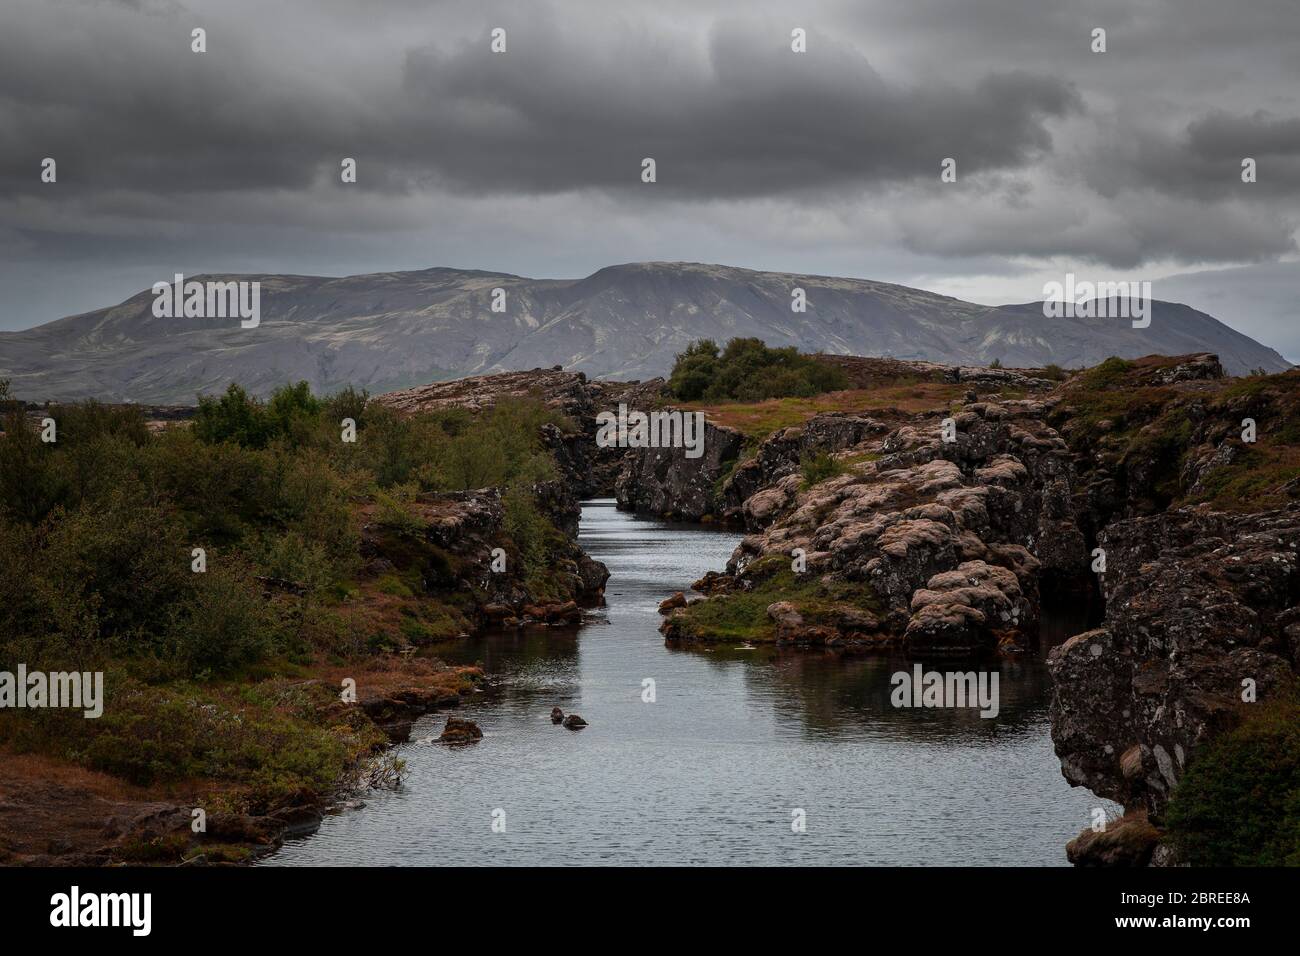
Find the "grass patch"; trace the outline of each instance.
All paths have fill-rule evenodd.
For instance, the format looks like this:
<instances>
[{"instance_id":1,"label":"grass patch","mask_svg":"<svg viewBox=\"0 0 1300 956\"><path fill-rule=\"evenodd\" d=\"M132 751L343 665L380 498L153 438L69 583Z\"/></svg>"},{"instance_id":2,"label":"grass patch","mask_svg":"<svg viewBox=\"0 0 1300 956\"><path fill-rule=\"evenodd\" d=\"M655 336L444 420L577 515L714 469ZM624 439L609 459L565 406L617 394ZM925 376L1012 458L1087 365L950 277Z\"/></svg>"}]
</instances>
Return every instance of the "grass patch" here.
<instances>
[{"instance_id":1,"label":"grass patch","mask_svg":"<svg viewBox=\"0 0 1300 956\"><path fill-rule=\"evenodd\" d=\"M761 441L779 429L800 424L818 414L829 412L859 413L895 409L911 414L945 406L965 394L963 386L947 383L920 382L872 389L856 389L832 392L806 398L783 398L752 402L693 402L679 406L686 410L701 410L715 424L732 428L749 438Z\"/></svg>"},{"instance_id":2,"label":"grass patch","mask_svg":"<svg viewBox=\"0 0 1300 956\"><path fill-rule=\"evenodd\" d=\"M772 554L749 568L751 580L757 578L752 590L735 592L691 603L682 613L680 626L683 634L698 640L722 642L769 642L775 640L775 628L767 613L768 606L779 601L788 601L796 606L807 623L834 626L846 610L867 611L878 615L883 605L868 584L835 581L824 583L820 577L808 574L797 575L789 568L789 558Z\"/></svg>"},{"instance_id":3,"label":"grass patch","mask_svg":"<svg viewBox=\"0 0 1300 956\"><path fill-rule=\"evenodd\" d=\"M1111 356L1096 366L1082 372L1076 381L1076 385L1081 389L1088 390L1094 390L1111 388L1123 382L1136 367L1134 362Z\"/></svg>"},{"instance_id":4,"label":"grass patch","mask_svg":"<svg viewBox=\"0 0 1300 956\"><path fill-rule=\"evenodd\" d=\"M1202 479L1200 492L1185 499L1187 504L1210 503L1216 510L1231 511L1254 511L1281 506L1292 500L1282 489L1284 485L1300 476L1300 447L1291 446L1265 447L1242 446L1241 455L1232 465L1213 471Z\"/></svg>"},{"instance_id":5,"label":"grass patch","mask_svg":"<svg viewBox=\"0 0 1300 956\"><path fill-rule=\"evenodd\" d=\"M801 489L806 490L819 483L847 473L849 469L847 465L826 451L820 451L813 454L805 454L801 460L801 470L802 478Z\"/></svg>"}]
</instances>

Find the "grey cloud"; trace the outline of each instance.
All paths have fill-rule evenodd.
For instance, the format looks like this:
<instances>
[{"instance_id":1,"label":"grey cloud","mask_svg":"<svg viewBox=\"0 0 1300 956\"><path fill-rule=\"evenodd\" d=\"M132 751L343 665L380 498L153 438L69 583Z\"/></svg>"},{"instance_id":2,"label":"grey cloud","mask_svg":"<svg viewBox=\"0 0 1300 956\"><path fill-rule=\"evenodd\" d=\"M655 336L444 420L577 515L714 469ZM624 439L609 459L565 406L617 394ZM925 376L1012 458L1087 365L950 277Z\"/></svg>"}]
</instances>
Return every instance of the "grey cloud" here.
<instances>
[{"instance_id":1,"label":"grey cloud","mask_svg":"<svg viewBox=\"0 0 1300 956\"><path fill-rule=\"evenodd\" d=\"M643 156L656 158L659 190L706 197L749 196L937 178L941 159L952 155L968 173L1025 165L1052 145L1045 121L1081 109L1081 99L1067 84L1048 76L1017 72L991 73L970 88L895 85L881 77L857 51L820 36L810 36L810 54L791 54L788 30L776 25L763 31L727 20L713 28L704 61L667 42L634 44L628 37L570 39L550 23L536 22L511 30L509 53L495 57L470 47L449 55L423 50L407 56L404 89L429 108L423 122L429 138L419 153L449 183L470 189L542 192L589 188L636 190Z\"/></svg>"},{"instance_id":2,"label":"grey cloud","mask_svg":"<svg viewBox=\"0 0 1300 956\"><path fill-rule=\"evenodd\" d=\"M1300 118L1281 117L1262 110L1246 115L1218 110L1196 118L1180 130L1168 131L1134 122L1109 128L1102 147L1092 150L1079 164L1086 182L1102 196L1114 198L1130 190L1147 190L1198 203L1224 199L1270 206L1281 198L1300 196ZM1257 161L1257 181L1251 184L1242 182L1242 160L1249 157ZM1293 230L1300 221L1300 211L1292 207L1289 215Z\"/></svg>"},{"instance_id":3,"label":"grey cloud","mask_svg":"<svg viewBox=\"0 0 1300 956\"><path fill-rule=\"evenodd\" d=\"M1300 118L1281 119L1261 110L1249 116L1236 116L1221 112L1215 112L1191 124L1187 131L1188 144L1195 153L1209 159L1237 159L1244 152L1257 155L1300 157Z\"/></svg>"},{"instance_id":4,"label":"grey cloud","mask_svg":"<svg viewBox=\"0 0 1300 956\"><path fill-rule=\"evenodd\" d=\"M12 93L0 105L0 185L6 192L35 191L38 156L54 155L72 188L183 192L301 188L320 178L335 177L344 154L365 163L366 188L415 190L442 187L511 194L591 189L639 189L642 157L657 159L660 192L698 196L752 196L937 178L940 160L953 155L964 174L1024 166L1052 146L1045 121L1080 110L1082 101L1069 85L1051 76L1020 71L990 72L971 85L905 84L883 79L857 50L814 32L810 54L791 54L789 28L777 21L761 27L732 19L714 24L704 49L682 35L643 36L625 24L574 31L549 7L510 16L508 53L490 54L486 29L449 52L427 46L404 53L397 92L361 77L352 96L335 95L334 84L309 84L301 73L269 67L230 47L230 35L217 24L210 30L208 55L189 53L187 22L179 19L141 21L129 28L107 17L98 47L119 50L111 78L70 62L36 71L20 33L0 45L0 79Z\"/></svg>"},{"instance_id":5,"label":"grey cloud","mask_svg":"<svg viewBox=\"0 0 1300 956\"><path fill-rule=\"evenodd\" d=\"M1131 270L1162 257L1187 264L1210 264L1218 262L1260 262L1295 252L1296 217L1291 209L1270 210L1238 200L1195 204L1149 191L1126 193L1122 202L1106 203L1089 190L1059 185L1053 189L1038 188L1013 211L995 195L988 202L960 211L934 204L915 203L898 211L901 244L916 253L954 257L993 255L1047 259L1063 258Z\"/></svg>"}]
</instances>

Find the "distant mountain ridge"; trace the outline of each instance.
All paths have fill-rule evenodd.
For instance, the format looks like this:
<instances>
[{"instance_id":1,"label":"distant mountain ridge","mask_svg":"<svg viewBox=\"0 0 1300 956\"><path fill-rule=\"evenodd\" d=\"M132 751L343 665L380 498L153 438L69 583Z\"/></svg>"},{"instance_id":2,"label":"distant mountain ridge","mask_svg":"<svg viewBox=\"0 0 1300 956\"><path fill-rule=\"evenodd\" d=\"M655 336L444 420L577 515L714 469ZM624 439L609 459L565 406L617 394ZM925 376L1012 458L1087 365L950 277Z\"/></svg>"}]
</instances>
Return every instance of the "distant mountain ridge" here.
<instances>
[{"instance_id":1,"label":"distant mountain ridge","mask_svg":"<svg viewBox=\"0 0 1300 956\"><path fill-rule=\"evenodd\" d=\"M98 399L158 403L193 402L196 394L218 392L234 381L261 395L286 382L306 380L320 393L351 385L378 393L460 376L558 365L596 378L639 379L667 373L677 352L694 339L751 336L812 352L919 359L947 364L985 365L995 360L1012 367L1093 365L1107 357L1214 352L1230 374L1291 367L1279 353L1188 306L1156 301L1149 329L1133 329L1127 319L1044 318L1040 303L991 307L885 282L749 270L709 264L652 262L610 266L578 280L531 279L504 273L437 268L336 278L292 275L188 276L197 281L261 281L261 320L257 329L241 329L237 319L157 318L152 314L153 294L146 290L115 306L0 335L0 378L10 378L12 394L30 400ZM796 287L806 290L807 311L792 312L790 296ZM495 288L505 289L505 313L490 311Z\"/></svg>"}]
</instances>

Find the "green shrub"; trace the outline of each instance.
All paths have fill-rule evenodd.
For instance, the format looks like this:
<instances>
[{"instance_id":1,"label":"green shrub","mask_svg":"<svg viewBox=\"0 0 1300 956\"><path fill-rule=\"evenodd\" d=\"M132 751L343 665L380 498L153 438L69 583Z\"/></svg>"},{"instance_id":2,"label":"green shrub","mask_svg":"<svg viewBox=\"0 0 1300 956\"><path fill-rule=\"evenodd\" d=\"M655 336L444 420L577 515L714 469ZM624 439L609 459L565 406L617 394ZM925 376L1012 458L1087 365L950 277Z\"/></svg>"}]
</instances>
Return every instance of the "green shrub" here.
<instances>
[{"instance_id":1,"label":"green shrub","mask_svg":"<svg viewBox=\"0 0 1300 956\"><path fill-rule=\"evenodd\" d=\"M1101 389L1119 385L1134 367L1133 362L1113 356L1106 359L1096 366L1084 372L1081 378L1080 384L1083 388L1096 389Z\"/></svg>"},{"instance_id":2,"label":"green shrub","mask_svg":"<svg viewBox=\"0 0 1300 956\"><path fill-rule=\"evenodd\" d=\"M136 446L144 445L150 438L143 411L139 406L123 405L104 405L92 399L84 402L52 406L47 413L57 422L57 443L60 448L72 447L84 442L109 436L121 438Z\"/></svg>"},{"instance_id":3,"label":"green shrub","mask_svg":"<svg viewBox=\"0 0 1300 956\"><path fill-rule=\"evenodd\" d=\"M143 467L152 486L175 503L194 538L211 544L236 543L251 530L267 521L274 507L278 492L274 458L270 454L229 442L210 444L201 441L190 429L178 428L164 431L147 451Z\"/></svg>"},{"instance_id":4,"label":"green shrub","mask_svg":"<svg viewBox=\"0 0 1300 956\"><path fill-rule=\"evenodd\" d=\"M436 460L429 462L421 474L421 482L433 490L467 490L488 487L505 487L519 483L535 483L553 479L556 474L552 458L541 444L541 428L549 423L566 430L573 425L537 400L515 399L500 402L493 409L480 413L472 428L460 427L464 421L461 415L439 417L447 437Z\"/></svg>"},{"instance_id":5,"label":"green shrub","mask_svg":"<svg viewBox=\"0 0 1300 956\"><path fill-rule=\"evenodd\" d=\"M172 604L184 598L194 585L185 533L172 510L145 499L138 484L120 489L109 499L68 512L56 509L43 527L44 543L38 558L40 574L37 590L50 633L72 648L84 650L105 643L126 652L145 648L164 631Z\"/></svg>"},{"instance_id":6,"label":"green shrub","mask_svg":"<svg viewBox=\"0 0 1300 956\"><path fill-rule=\"evenodd\" d=\"M67 502L69 490L67 477L59 466L57 445L41 442L38 426L18 410L12 410L4 419L5 436L0 442L0 513L9 515L12 519L31 525L39 524L58 504Z\"/></svg>"},{"instance_id":7,"label":"green shrub","mask_svg":"<svg viewBox=\"0 0 1300 956\"><path fill-rule=\"evenodd\" d=\"M278 626L273 607L262 598L262 589L247 570L225 561L213 561L206 573L193 575L197 579L190 598L174 606L163 643L166 653L161 663L172 665L172 676L202 678L239 672L263 660L278 648Z\"/></svg>"},{"instance_id":8,"label":"green shrub","mask_svg":"<svg viewBox=\"0 0 1300 956\"><path fill-rule=\"evenodd\" d=\"M722 401L726 400L759 401L771 398L808 397L849 387L847 376L842 370L822 363L792 347L770 348L758 338L732 338L721 351L712 340L700 340L691 344L677 356L668 384L673 396L684 401Z\"/></svg>"},{"instance_id":9,"label":"green shrub","mask_svg":"<svg viewBox=\"0 0 1300 956\"><path fill-rule=\"evenodd\" d=\"M541 513L530 490L521 484L508 488L503 497L506 531L518 551L525 570L525 577L531 577L547 570L551 539L556 532L548 519Z\"/></svg>"},{"instance_id":10,"label":"green shrub","mask_svg":"<svg viewBox=\"0 0 1300 956\"><path fill-rule=\"evenodd\" d=\"M192 427L195 435L206 443L232 442L246 448L263 448L269 438L269 428L264 408L260 402L249 396L241 386L232 383L221 397L200 396L198 407Z\"/></svg>"},{"instance_id":11,"label":"green shrub","mask_svg":"<svg viewBox=\"0 0 1300 956\"><path fill-rule=\"evenodd\" d=\"M572 430L574 425L533 397L510 400L476 416L458 408L404 416L351 389L322 400L303 383L276 390L265 404L234 385L221 396L202 400L194 424L149 431L139 409L84 403L55 408L59 440L42 443L37 426L10 402L0 456L0 651L11 660L81 663L119 661L150 681L249 673L266 662L307 656L317 636L325 653L363 649L369 630L354 614L334 627L314 609L326 604L340 616L362 562L358 502L376 500L382 553L395 563L410 599L456 588L460 580L453 558L425 541L411 503L417 493L495 486L504 491L506 526L529 586L559 592L565 585L551 563L559 534L536 502L535 486L557 476L542 429ZM450 615L412 625L424 638L465 629L464 617ZM257 576L294 582L305 591L277 592L267 601ZM357 419L357 443L340 442L339 419ZM193 548L207 551L207 573L191 571Z\"/></svg>"},{"instance_id":12,"label":"green shrub","mask_svg":"<svg viewBox=\"0 0 1300 956\"><path fill-rule=\"evenodd\" d=\"M411 510L411 502L415 492L415 486L394 486L389 492L377 491L375 496L377 521L380 526L390 529L402 535L413 537L421 535L425 530L426 524Z\"/></svg>"},{"instance_id":13,"label":"green shrub","mask_svg":"<svg viewBox=\"0 0 1300 956\"><path fill-rule=\"evenodd\" d=\"M1238 728L1214 740L1195 756L1172 796L1165 818L1174 846L1185 860L1195 866L1300 866L1300 703L1294 690L1278 701L1250 705L1249 716Z\"/></svg>"},{"instance_id":14,"label":"green shrub","mask_svg":"<svg viewBox=\"0 0 1300 956\"><path fill-rule=\"evenodd\" d=\"M350 498L356 489L330 468L324 455L312 448L294 454L284 450L275 451L271 470L274 477L275 491L270 513L282 532L295 532L308 542L320 546L334 563L336 575L342 576L351 572L356 555L359 536L353 519Z\"/></svg>"},{"instance_id":15,"label":"green shrub","mask_svg":"<svg viewBox=\"0 0 1300 956\"><path fill-rule=\"evenodd\" d=\"M360 427L368 421L366 413L369 406L369 393L365 390L358 390L349 385L323 401L323 416L330 425L337 425L341 428L342 420L351 418Z\"/></svg>"},{"instance_id":16,"label":"green shrub","mask_svg":"<svg viewBox=\"0 0 1300 956\"><path fill-rule=\"evenodd\" d=\"M264 403L250 396L241 386L232 383L221 397L200 396L193 427L195 435L207 443L232 442L247 448L265 448L272 440L282 440L296 447L311 442L321 423L321 414L327 403L313 396L307 382L301 381L275 390L268 402Z\"/></svg>"},{"instance_id":17,"label":"green shrub","mask_svg":"<svg viewBox=\"0 0 1300 956\"><path fill-rule=\"evenodd\" d=\"M801 471L803 478L803 488L807 489L821 482L846 473L848 469L839 459L824 451L820 451L813 454L805 454L801 460Z\"/></svg>"},{"instance_id":18,"label":"green shrub","mask_svg":"<svg viewBox=\"0 0 1300 956\"><path fill-rule=\"evenodd\" d=\"M1053 381L1064 381L1068 376L1064 369L1055 363L1051 363L1041 370L1041 377Z\"/></svg>"}]
</instances>

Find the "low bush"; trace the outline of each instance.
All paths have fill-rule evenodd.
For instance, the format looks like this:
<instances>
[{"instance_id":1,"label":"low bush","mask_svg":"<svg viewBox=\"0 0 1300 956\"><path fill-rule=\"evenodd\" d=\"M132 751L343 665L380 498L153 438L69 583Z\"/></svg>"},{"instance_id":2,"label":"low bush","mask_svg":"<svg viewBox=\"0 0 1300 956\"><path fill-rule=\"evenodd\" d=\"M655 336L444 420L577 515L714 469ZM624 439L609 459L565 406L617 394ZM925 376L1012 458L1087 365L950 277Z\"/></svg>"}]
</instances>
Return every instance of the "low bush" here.
<instances>
[{"instance_id":1,"label":"low bush","mask_svg":"<svg viewBox=\"0 0 1300 956\"><path fill-rule=\"evenodd\" d=\"M849 387L849 379L843 370L824 364L792 347L771 348L758 338L732 338L721 351L716 343L707 339L694 342L678 355L669 377L668 386L673 396L681 401L720 400L757 401L771 398L808 397Z\"/></svg>"},{"instance_id":2,"label":"low bush","mask_svg":"<svg viewBox=\"0 0 1300 956\"><path fill-rule=\"evenodd\" d=\"M1279 700L1251 705L1247 719L1236 729L1210 742L1191 762L1173 794L1165 816L1170 838L1182 859L1195 866L1300 866L1300 698L1293 689Z\"/></svg>"}]
</instances>

